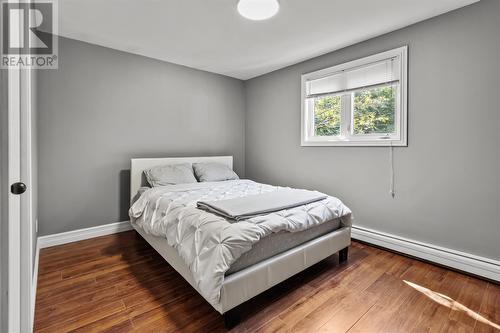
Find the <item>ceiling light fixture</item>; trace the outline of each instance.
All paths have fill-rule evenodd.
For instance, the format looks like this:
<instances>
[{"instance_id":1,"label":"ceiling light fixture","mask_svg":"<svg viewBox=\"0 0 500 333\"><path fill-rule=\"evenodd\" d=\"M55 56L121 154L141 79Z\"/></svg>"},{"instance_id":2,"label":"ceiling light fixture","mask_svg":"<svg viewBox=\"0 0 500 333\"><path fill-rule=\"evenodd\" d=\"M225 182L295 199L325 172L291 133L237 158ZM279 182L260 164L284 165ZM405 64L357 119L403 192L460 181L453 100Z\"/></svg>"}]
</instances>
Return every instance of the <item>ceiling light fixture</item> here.
<instances>
[{"instance_id":1,"label":"ceiling light fixture","mask_svg":"<svg viewBox=\"0 0 500 333\"><path fill-rule=\"evenodd\" d=\"M274 16L278 13L280 6L278 0L239 0L237 8L239 13L244 17L251 20L263 20L268 19Z\"/></svg>"}]
</instances>

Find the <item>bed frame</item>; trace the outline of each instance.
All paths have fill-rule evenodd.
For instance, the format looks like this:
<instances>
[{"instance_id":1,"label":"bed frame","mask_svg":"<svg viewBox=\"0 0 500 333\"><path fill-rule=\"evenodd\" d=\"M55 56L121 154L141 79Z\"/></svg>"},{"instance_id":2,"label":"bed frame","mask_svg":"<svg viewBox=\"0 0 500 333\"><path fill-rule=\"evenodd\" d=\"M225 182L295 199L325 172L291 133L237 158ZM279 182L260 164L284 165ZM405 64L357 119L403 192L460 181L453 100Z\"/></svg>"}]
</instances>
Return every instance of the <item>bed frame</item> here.
<instances>
[{"instance_id":1,"label":"bed frame","mask_svg":"<svg viewBox=\"0 0 500 333\"><path fill-rule=\"evenodd\" d=\"M341 228L258 263L230 275L225 278L221 291L219 303L211 304L219 313L223 314L226 326L232 328L239 320L238 312L234 309L239 305L320 261L338 252L340 262L347 261L347 249L351 242L351 225L343 225ZM233 164L233 156L217 156L213 157L161 158L131 159L131 202L133 202L140 187L146 185L143 171L155 166L169 164L207 162L217 162L225 164L232 168ZM150 235L144 232L141 228L134 225L136 230L162 257L198 291L192 275L188 267L180 257L175 249L169 246L165 238Z\"/></svg>"}]
</instances>

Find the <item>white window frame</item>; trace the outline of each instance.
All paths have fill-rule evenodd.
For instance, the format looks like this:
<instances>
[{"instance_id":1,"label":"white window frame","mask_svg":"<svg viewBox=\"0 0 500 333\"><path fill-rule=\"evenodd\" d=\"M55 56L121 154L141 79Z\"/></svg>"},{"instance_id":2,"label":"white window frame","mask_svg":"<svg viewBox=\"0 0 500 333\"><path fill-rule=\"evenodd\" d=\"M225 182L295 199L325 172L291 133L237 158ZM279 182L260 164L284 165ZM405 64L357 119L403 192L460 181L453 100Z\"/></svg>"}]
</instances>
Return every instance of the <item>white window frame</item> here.
<instances>
[{"instance_id":1,"label":"white window frame","mask_svg":"<svg viewBox=\"0 0 500 333\"><path fill-rule=\"evenodd\" d=\"M301 80L301 146L407 146L407 97L408 55L407 46L403 46L398 48L359 59L324 69L302 75ZM313 133L314 129L313 116L314 108L312 100L306 98L307 91L306 87L308 81L325 77L339 72L366 65L372 63L389 59L395 57L400 57L400 79L398 92L396 96L395 134L391 136L382 136L378 134L356 135L351 133L351 126L353 125L352 100L353 93L338 93L342 98L341 132L340 136L315 136Z\"/></svg>"}]
</instances>

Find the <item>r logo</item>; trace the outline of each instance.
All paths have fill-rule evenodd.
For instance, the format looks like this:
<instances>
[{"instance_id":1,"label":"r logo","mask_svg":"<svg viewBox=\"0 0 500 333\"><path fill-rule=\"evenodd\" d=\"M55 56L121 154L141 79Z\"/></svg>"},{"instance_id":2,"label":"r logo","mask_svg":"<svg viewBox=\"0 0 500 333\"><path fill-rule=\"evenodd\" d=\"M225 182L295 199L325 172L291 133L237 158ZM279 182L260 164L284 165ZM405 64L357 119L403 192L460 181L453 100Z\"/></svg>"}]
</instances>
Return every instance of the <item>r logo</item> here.
<instances>
[{"instance_id":1,"label":"r logo","mask_svg":"<svg viewBox=\"0 0 500 333\"><path fill-rule=\"evenodd\" d=\"M8 68L53 69L58 68L58 20L57 0L24 0L0 0L0 27L2 31L0 35L1 39L0 44L1 51L0 64L0 68Z\"/></svg>"},{"instance_id":2,"label":"r logo","mask_svg":"<svg viewBox=\"0 0 500 333\"><path fill-rule=\"evenodd\" d=\"M53 16L52 3L48 2L22 3L4 3L2 5L3 37L3 54L53 54Z\"/></svg>"}]
</instances>

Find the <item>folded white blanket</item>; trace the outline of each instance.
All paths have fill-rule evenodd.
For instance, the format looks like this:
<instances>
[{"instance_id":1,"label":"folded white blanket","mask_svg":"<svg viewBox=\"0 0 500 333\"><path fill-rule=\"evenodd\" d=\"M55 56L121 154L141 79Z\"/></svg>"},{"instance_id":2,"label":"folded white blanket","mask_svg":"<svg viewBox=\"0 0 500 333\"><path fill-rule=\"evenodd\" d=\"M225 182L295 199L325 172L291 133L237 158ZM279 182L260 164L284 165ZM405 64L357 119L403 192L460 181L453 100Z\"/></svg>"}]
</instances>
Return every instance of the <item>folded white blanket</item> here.
<instances>
[{"instance_id":1,"label":"folded white blanket","mask_svg":"<svg viewBox=\"0 0 500 333\"><path fill-rule=\"evenodd\" d=\"M158 187L146 190L132 206L129 212L132 223L137 225L150 234L166 238L169 245L175 248L191 271L198 290L211 305L218 306L220 299L220 292L226 272L235 261L261 239L272 233L283 231L295 232L304 230L340 217L342 225L351 226L351 211L339 199L329 196L324 199L300 206L263 215L232 223L223 217L197 208L197 201L217 201L273 192L284 188L254 182L247 180L233 180L231 181L187 184Z\"/></svg>"},{"instance_id":2,"label":"folded white blanket","mask_svg":"<svg viewBox=\"0 0 500 333\"><path fill-rule=\"evenodd\" d=\"M239 221L261 215L308 204L317 201L325 199L328 195L315 191L311 191L299 189L283 188L275 191L231 199L211 201L198 201L197 207L233 220Z\"/></svg>"}]
</instances>

